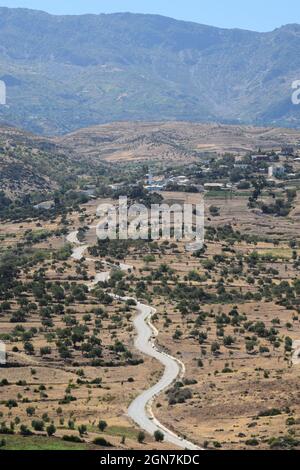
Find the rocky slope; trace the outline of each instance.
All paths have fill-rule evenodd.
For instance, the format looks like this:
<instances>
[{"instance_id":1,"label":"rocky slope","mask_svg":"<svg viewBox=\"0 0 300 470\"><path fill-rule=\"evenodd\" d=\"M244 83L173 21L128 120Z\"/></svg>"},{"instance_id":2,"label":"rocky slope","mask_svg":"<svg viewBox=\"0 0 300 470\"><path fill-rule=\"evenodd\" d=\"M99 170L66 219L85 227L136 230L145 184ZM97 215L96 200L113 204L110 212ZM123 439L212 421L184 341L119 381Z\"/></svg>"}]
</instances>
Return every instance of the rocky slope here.
<instances>
[{"instance_id":1,"label":"rocky slope","mask_svg":"<svg viewBox=\"0 0 300 470\"><path fill-rule=\"evenodd\" d=\"M165 120L217 121L225 123L246 123L296 126L300 125L300 107L291 104L292 82L300 78L300 25L289 25L268 33L260 33L234 29L228 30L151 15L123 14L71 16L55 16L31 10L0 8L0 78L7 84L7 106L0 106L0 119L36 133L51 134L62 134L83 127L120 120L160 121Z\"/></svg>"}]
</instances>

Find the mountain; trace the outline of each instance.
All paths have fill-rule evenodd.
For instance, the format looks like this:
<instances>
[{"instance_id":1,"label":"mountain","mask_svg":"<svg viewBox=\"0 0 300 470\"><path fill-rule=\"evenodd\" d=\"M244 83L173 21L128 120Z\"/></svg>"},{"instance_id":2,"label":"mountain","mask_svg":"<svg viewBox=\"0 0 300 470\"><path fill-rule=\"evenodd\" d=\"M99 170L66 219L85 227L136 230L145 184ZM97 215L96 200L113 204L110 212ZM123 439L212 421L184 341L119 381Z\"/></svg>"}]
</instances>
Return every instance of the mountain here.
<instances>
[{"instance_id":1,"label":"mountain","mask_svg":"<svg viewBox=\"0 0 300 470\"><path fill-rule=\"evenodd\" d=\"M125 13L75 16L55 16L35 10L0 8L0 78L7 84L7 106L0 106L0 119L39 134L63 134L79 128L114 121L134 120L155 121L180 120L282 126L296 127L300 125L300 107L291 103L291 83L300 78L300 26L296 24L284 26L272 32L262 33L235 29L227 30L158 16Z\"/></svg>"}]
</instances>

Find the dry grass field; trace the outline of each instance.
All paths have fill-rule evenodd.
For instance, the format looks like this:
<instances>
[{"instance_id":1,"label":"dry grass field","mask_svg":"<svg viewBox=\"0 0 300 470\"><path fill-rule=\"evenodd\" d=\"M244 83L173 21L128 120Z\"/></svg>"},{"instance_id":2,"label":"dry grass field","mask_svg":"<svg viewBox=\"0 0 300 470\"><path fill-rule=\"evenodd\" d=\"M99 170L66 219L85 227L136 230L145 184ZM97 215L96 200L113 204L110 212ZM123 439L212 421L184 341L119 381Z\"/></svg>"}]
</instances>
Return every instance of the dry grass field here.
<instances>
[{"instance_id":1,"label":"dry grass field","mask_svg":"<svg viewBox=\"0 0 300 470\"><path fill-rule=\"evenodd\" d=\"M16 434L7 436L7 448L20 448L20 439L36 448L54 448L58 445L92 448L95 437L104 437L114 449L171 449L169 444L155 442L153 436L146 436L144 443L138 442L139 429L126 415L127 407L135 397L158 381L163 369L159 363L138 353L133 344L135 333L132 323L136 308L116 300L106 301L105 292L129 293L149 303L158 310L152 321L159 332L157 341L160 348L181 359L186 367L185 382L177 384L157 398L152 409L162 423L201 446L211 449L262 449L299 447L300 431L299 366L293 365L286 338L300 340L299 308L296 297L287 303L287 288L292 286L299 273L288 240L298 237L300 220L297 210L286 218L263 217L247 207L247 198L239 195L230 200L209 197L205 206L219 206L220 215L212 218L206 210L207 237L205 250L197 256L186 252L182 242L162 242L152 245L146 242L125 246L120 257L108 247L104 254L86 251L84 260L76 261L68 255L61 259L57 254L67 249L66 235L53 235L52 230L62 229L60 218L43 225L50 233L47 239L28 245L27 232L41 229L38 221L2 224L0 230L2 252L25 242L25 249L41 255L20 268L14 294L0 310L0 333L7 346L8 366L0 368L1 425L15 430ZM134 267L131 271L91 290L87 290L97 272L106 270L103 261L117 263L121 261ZM97 223L95 213L99 200L93 200L67 218L67 232ZM37 432L32 441L19 435L21 423L31 429L33 420L44 422L43 430ZM198 202L199 195L164 193L165 201ZM81 443L71 443L58 439L68 435L77 435L80 424L86 426ZM83 242L91 246L98 246L94 228L84 231ZM237 232L258 236L255 244L250 238L231 240ZM56 427L55 437L46 438L46 429L52 422ZM229 236L221 232L222 227L230 224L233 230ZM108 426L102 431L97 427L102 419ZM279 245L265 239L269 237L279 241ZM287 284L278 292L283 280ZM20 315L20 310L25 311L25 318Z\"/></svg>"}]
</instances>

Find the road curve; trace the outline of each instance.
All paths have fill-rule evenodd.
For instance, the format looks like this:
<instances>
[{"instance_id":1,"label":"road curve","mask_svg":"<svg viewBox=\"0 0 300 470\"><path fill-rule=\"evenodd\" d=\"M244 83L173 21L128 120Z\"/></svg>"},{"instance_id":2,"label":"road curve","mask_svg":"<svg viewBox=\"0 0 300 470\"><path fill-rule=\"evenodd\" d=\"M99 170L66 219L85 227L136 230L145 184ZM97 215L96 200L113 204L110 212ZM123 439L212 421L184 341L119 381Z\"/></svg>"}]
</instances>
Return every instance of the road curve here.
<instances>
[{"instance_id":1,"label":"road curve","mask_svg":"<svg viewBox=\"0 0 300 470\"><path fill-rule=\"evenodd\" d=\"M172 444L176 447L191 450L202 450L200 447L187 440L180 437L167 428L156 419L152 410L152 404L155 398L175 382L183 377L185 372L185 368L183 363L177 359L163 352L158 351L155 344L155 338L158 334L157 330L151 323L151 317L157 310L147 305L137 302L137 307L138 314L134 320L134 324L137 334L134 343L135 348L143 354L156 359L165 367L163 375L159 381L155 385L138 396L131 404L128 409L128 415L140 428L153 435L155 431L161 431L164 435L164 441ZM88 248L88 245L82 245L79 241L77 237L77 232L73 232L68 235L67 240L74 245L81 245L74 248L71 256L76 260L82 259L84 251ZM94 281L90 286L90 290L99 282L109 281L110 271L96 274ZM118 266L125 271L132 267L125 265ZM129 298L122 298L115 296L117 299L126 301Z\"/></svg>"},{"instance_id":2,"label":"road curve","mask_svg":"<svg viewBox=\"0 0 300 470\"><path fill-rule=\"evenodd\" d=\"M78 239L78 230L77 230L70 233L69 234L66 238L69 243L73 244L78 245L77 247L73 249L72 256L74 260L80 261L83 257L84 252L85 252L88 247L88 245L85 245L81 243Z\"/></svg>"},{"instance_id":3,"label":"road curve","mask_svg":"<svg viewBox=\"0 0 300 470\"><path fill-rule=\"evenodd\" d=\"M137 334L134 345L142 353L158 360L165 368L162 378L155 385L138 396L131 404L128 409L128 416L145 431L152 435L158 430L164 433L164 440L180 448L192 450L200 450L202 449L191 442L178 436L163 425L154 417L151 406L154 399L176 381L184 375L184 366L181 362L165 353L157 351L155 344L155 338L157 331L150 322L151 316L156 312L152 307L139 303L137 305L138 315L134 320L134 324Z\"/></svg>"},{"instance_id":4,"label":"road curve","mask_svg":"<svg viewBox=\"0 0 300 470\"><path fill-rule=\"evenodd\" d=\"M79 231L77 230L75 230L71 232L66 236L66 239L69 243L77 245L81 245L81 243L78 239L78 235Z\"/></svg>"}]
</instances>

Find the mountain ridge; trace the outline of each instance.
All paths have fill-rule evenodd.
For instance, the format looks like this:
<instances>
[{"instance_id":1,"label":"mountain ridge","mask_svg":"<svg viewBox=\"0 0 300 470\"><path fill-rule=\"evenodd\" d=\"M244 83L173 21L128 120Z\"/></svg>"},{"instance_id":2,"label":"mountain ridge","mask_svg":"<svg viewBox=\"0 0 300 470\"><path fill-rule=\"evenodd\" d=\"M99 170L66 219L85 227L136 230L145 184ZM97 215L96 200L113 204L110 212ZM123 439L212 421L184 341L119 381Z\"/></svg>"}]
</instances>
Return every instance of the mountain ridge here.
<instances>
[{"instance_id":1,"label":"mountain ridge","mask_svg":"<svg viewBox=\"0 0 300 470\"><path fill-rule=\"evenodd\" d=\"M300 58L297 52L300 47L300 24L285 25L270 32L258 32L239 29L226 29L173 19L164 16L126 13L61 16L35 10L0 7L0 75L7 83L7 107L0 107L0 119L18 127L24 127L31 132L47 135L64 134L80 128L116 121L176 121L213 122L294 127L300 126L300 108L291 103L292 82L300 78Z\"/></svg>"},{"instance_id":2,"label":"mountain ridge","mask_svg":"<svg viewBox=\"0 0 300 470\"><path fill-rule=\"evenodd\" d=\"M104 17L121 17L125 16L138 17L147 17L160 18L164 20L170 20L173 22L183 23L217 29L217 30L232 31L244 31L259 34L266 34L271 33L278 30L287 28L292 27L300 27L300 23L287 23L268 31L260 31L238 27L222 27L211 24L207 24L196 21L189 20L185 20L164 15L160 14L152 13L143 13L126 11L122 11L110 13L106 13L102 12L98 13L70 14L59 14L51 13L41 9L34 9L22 7L15 7L13 8L4 6L0 6L0 12L16 12L32 14L36 13L55 18L62 18L97 17L95 18Z\"/></svg>"}]
</instances>

